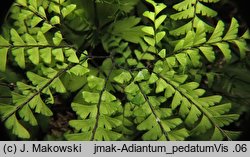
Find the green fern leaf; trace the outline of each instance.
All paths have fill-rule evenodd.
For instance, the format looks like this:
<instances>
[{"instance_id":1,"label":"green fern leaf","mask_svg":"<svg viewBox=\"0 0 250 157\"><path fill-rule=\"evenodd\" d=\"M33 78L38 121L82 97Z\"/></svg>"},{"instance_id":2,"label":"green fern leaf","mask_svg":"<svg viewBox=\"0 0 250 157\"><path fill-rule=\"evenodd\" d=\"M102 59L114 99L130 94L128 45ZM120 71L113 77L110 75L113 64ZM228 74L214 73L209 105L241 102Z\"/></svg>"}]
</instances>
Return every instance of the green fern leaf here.
<instances>
[{"instance_id":1,"label":"green fern leaf","mask_svg":"<svg viewBox=\"0 0 250 157\"><path fill-rule=\"evenodd\" d=\"M97 135L95 138L95 140L100 140L98 141L102 140L109 141L114 141L119 139L123 136L122 135L116 132L107 130L106 129L102 129L98 128L96 135Z\"/></svg>"},{"instance_id":2,"label":"green fern leaf","mask_svg":"<svg viewBox=\"0 0 250 157\"><path fill-rule=\"evenodd\" d=\"M229 63L232 57L231 55L231 51L229 47L229 44L225 43L217 43L216 46L218 46L219 50L220 49L224 56L227 62Z\"/></svg>"},{"instance_id":3,"label":"green fern leaf","mask_svg":"<svg viewBox=\"0 0 250 157\"><path fill-rule=\"evenodd\" d=\"M15 55L15 59L17 63L20 67L24 69L26 65L25 64L25 57L23 56L25 56L24 52L24 48L15 48L17 49L12 49L12 53L14 57Z\"/></svg>"},{"instance_id":4,"label":"green fern leaf","mask_svg":"<svg viewBox=\"0 0 250 157\"><path fill-rule=\"evenodd\" d=\"M182 96L178 91L176 91L174 96L173 99L172 103L171 104L171 108L174 110L175 109L181 104Z\"/></svg>"},{"instance_id":5,"label":"green fern leaf","mask_svg":"<svg viewBox=\"0 0 250 157\"><path fill-rule=\"evenodd\" d=\"M225 104L215 106L209 107L209 113L210 111L213 115L217 116L215 115L221 115L226 113L230 111L231 107L231 104L229 103Z\"/></svg>"},{"instance_id":6,"label":"green fern leaf","mask_svg":"<svg viewBox=\"0 0 250 157\"><path fill-rule=\"evenodd\" d=\"M157 44L165 37L166 33L167 32L162 31L160 32L158 32L155 37L156 39L156 44Z\"/></svg>"},{"instance_id":7,"label":"green fern leaf","mask_svg":"<svg viewBox=\"0 0 250 157\"><path fill-rule=\"evenodd\" d=\"M60 18L59 16L55 16L50 19L50 22L52 25L56 25L61 23Z\"/></svg>"},{"instance_id":8,"label":"green fern leaf","mask_svg":"<svg viewBox=\"0 0 250 157\"><path fill-rule=\"evenodd\" d=\"M238 139L239 135L240 137L241 132L237 131L232 131L224 130L224 131L227 135L229 138L233 140Z\"/></svg>"},{"instance_id":9,"label":"green fern leaf","mask_svg":"<svg viewBox=\"0 0 250 157\"><path fill-rule=\"evenodd\" d=\"M39 63L39 57L40 59L39 53L39 49L37 48L30 48L32 49L28 49L27 52L29 56L29 58L33 64L38 65Z\"/></svg>"},{"instance_id":10,"label":"green fern leaf","mask_svg":"<svg viewBox=\"0 0 250 157\"><path fill-rule=\"evenodd\" d=\"M208 23L204 21L200 18L197 16L195 16L193 20L193 24L195 28L197 28L199 24L199 23L203 23L201 24L205 27L205 31L210 33L213 32L214 28L214 27L209 24Z\"/></svg>"},{"instance_id":11,"label":"green fern leaf","mask_svg":"<svg viewBox=\"0 0 250 157\"><path fill-rule=\"evenodd\" d=\"M240 115L234 114L227 114L229 115L225 115L215 116L212 118L215 123L219 126L221 127L226 126L235 121L238 120L239 116Z\"/></svg>"},{"instance_id":12,"label":"green fern leaf","mask_svg":"<svg viewBox=\"0 0 250 157\"><path fill-rule=\"evenodd\" d=\"M61 32L57 31L59 32L56 32L54 37L53 38L53 42L56 46L60 45L61 41L63 40Z\"/></svg>"},{"instance_id":13,"label":"green fern leaf","mask_svg":"<svg viewBox=\"0 0 250 157\"><path fill-rule=\"evenodd\" d=\"M24 41L23 40L19 35L15 29L11 29L10 31L11 37L12 42L13 40L14 45L21 46L21 45L25 45Z\"/></svg>"},{"instance_id":14,"label":"green fern leaf","mask_svg":"<svg viewBox=\"0 0 250 157\"><path fill-rule=\"evenodd\" d=\"M226 34L223 38L223 40L231 40L236 38L237 37L238 29L239 25L236 19L234 18L232 18L231 24L229 29L228 30Z\"/></svg>"},{"instance_id":15,"label":"green fern leaf","mask_svg":"<svg viewBox=\"0 0 250 157\"><path fill-rule=\"evenodd\" d=\"M189 136L189 133L187 129L183 128L184 129L175 130L168 133L169 140L174 141L182 141L187 137Z\"/></svg>"},{"instance_id":16,"label":"green fern leaf","mask_svg":"<svg viewBox=\"0 0 250 157\"><path fill-rule=\"evenodd\" d=\"M44 7L40 6L39 5L38 11L42 16L43 17L47 17L46 14Z\"/></svg>"},{"instance_id":17,"label":"green fern leaf","mask_svg":"<svg viewBox=\"0 0 250 157\"><path fill-rule=\"evenodd\" d=\"M224 23L222 21L218 21L218 22L215 29L214 30L214 31L210 38L207 42L208 43L213 43L218 42L222 40L222 36L224 31Z\"/></svg>"},{"instance_id":18,"label":"green fern leaf","mask_svg":"<svg viewBox=\"0 0 250 157\"><path fill-rule=\"evenodd\" d=\"M142 28L142 31L150 35L154 35L155 33L154 28L150 26L146 26Z\"/></svg>"},{"instance_id":19,"label":"green fern leaf","mask_svg":"<svg viewBox=\"0 0 250 157\"><path fill-rule=\"evenodd\" d=\"M46 38L42 32L40 30L37 34L37 38L38 44L43 45L48 45L49 44Z\"/></svg>"},{"instance_id":20,"label":"green fern leaf","mask_svg":"<svg viewBox=\"0 0 250 157\"><path fill-rule=\"evenodd\" d=\"M138 71L140 72L135 76L134 80L135 82L139 82L143 80L148 80L149 76L149 74L148 70L144 69L142 71Z\"/></svg>"},{"instance_id":21,"label":"green fern leaf","mask_svg":"<svg viewBox=\"0 0 250 157\"><path fill-rule=\"evenodd\" d=\"M179 3L174 5L173 8L177 10L177 11L181 11L186 10L191 7L192 7L192 5L196 3L196 0L185 0Z\"/></svg>"},{"instance_id":22,"label":"green fern leaf","mask_svg":"<svg viewBox=\"0 0 250 157\"><path fill-rule=\"evenodd\" d=\"M185 120L185 124L188 124L186 125L191 126L195 124L195 122L197 122L198 121L200 116L201 116L202 113L198 110L198 108L193 105L192 104L190 111L187 116Z\"/></svg>"},{"instance_id":23,"label":"green fern leaf","mask_svg":"<svg viewBox=\"0 0 250 157\"><path fill-rule=\"evenodd\" d=\"M203 115L199 123L192 131L192 133L199 135L204 133L208 130L212 128L213 126L210 120L204 115Z\"/></svg>"},{"instance_id":24,"label":"green fern leaf","mask_svg":"<svg viewBox=\"0 0 250 157\"><path fill-rule=\"evenodd\" d=\"M155 92L158 93L163 92L161 91L165 91L163 90L168 87L167 83L162 79L158 79L157 77L158 81L157 79L156 84L157 86Z\"/></svg>"},{"instance_id":25,"label":"green fern leaf","mask_svg":"<svg viewBox=\"0 0 250 157\"><path fill-rule=\"evenodd\" d=\"M195 45L199 45L202 44L206 42L206 33L205 28L202 22L200 22L197 26L197 28L193 43L194 47Z\"/></svg>"},{"instance_id":26,"label":"green fern leaf","mask_svg":"<svg viewBox=\"0 0 250 157\"><path fill-rule=\"evenodd\" d=\"M170 17L174 20L189 19L194 17L194 12L195 8L193 7L192 7L188 8L188 9L175 14L172 14Z\"/></svg>"},{"instance_id":27,"label":"green fern leaf","mask_svg":"<svg viewBox=\"0 0 250 157\"><path fill-rule=\"evenodd\" d=\"M53 114L53 113L45 104L41 98L40 95L35 96L30 102L29 105L33 110L34 108L36 113L41 113L43 115L48 116L52 116Z\"/></svg>"},{"instance_id":28,"label":"green fern leaf","mask_svg":"<svg viewBox=\"0 0 250 157\"><path fill-rule=\"evenodd\" d=\"M93 117L97 114L97 110L96 106L92 105L84 105L76 103L72 103L72 105L71 105L73 110L83 119L85 119L89 116L91 118L95 118ZM79 125L75 125L73 126L77 126ZM91 125L86 125L89 126Z\"/></svg>"},{"instance_id":29,"label":"green fern leaf","mask_svg":"<svg viewBox=\"0 0 250 157\"><path fill-rule=\"evenodd\" d=\"M87 78L88 82L88 86L92 89L94 88L98 90L102 90L103 89L105 84L105 80L101 78L96 77L92 75Z\"/></svg>"},{"instance_id":30,"label":"green fern leaf","mask_svg":"<svg viewBox=\"0 0 250 157\"><path fill-rule=\"evenodd\" d=\"M20 117L25 121L29 122L32 126L37 126L38 124L36 119L29 106L27 105L23 107L19 112Z\"/></svg>"},{"instance_id":31,"label":"green fern leaf","mask_svg":"<svg viewBox=\"0 0 250 157\"><path fill-rule=\"evenodd\" d=\"M25 0L17 0L16 2L24 6L28 5L27 4L27 1Z\"/></svg>"},{"instance_id":32,"label":"green fern leaf","mask_svg":"<svg viewBox=\"0 0 250 157\"><path fill-rule=\"evenodd\" d=\"M148 18L152 21L155 21L155 13L154 12L146 11L143 13L143 17L144 16Z\"/></svg>"},{"instance_id":33,"label":"green fern leaf","mask_svg":"<svg viewBox=\"0 0 250 157\"><path fill-rule=\"evenodd\" d=\"M59 48L55 49L53 49L52 52L53 56L55 56L55 58L57 61L64 62L64 58L63 49ZM52 60L51 59L50 56L51 58L50 54L48 54L49 56L48 60Z\"/></svg>"},{"instance_id":34,"label":"green fern leaf","mask_svg":"<svg viewBox=\"0 0 250 157\"><path fill-rule=\"evenodd\" d=\"M61 12L64 18L68 15L73 11L76 9L76 5L75 4L71 4L67 6L61 10Z\"/></svg>"},{"instance_id":35,"label":"green fern leaf","mask_svg":"<svg viewBox=\"0 0 250 157\"><path fill-rule=\"evenodd\" d=\"M237 46L239 50L241 59L245 58L246 54L247 50L248 52L247 44L245 40L235 40L231 41L236 45L237 45Z\"/></svg>"},{"instance_id":36,"label":"green fern leaf","mask_svg":"<svg viewBox=\"0 0 250 157\"><path fill-rule=\"evenodd\" d=\"M82 93L82 94L85 101L89 103L98 103L100 95L99 93L93 93L85 91Z\"/></svg>"},{"instance_id":37,"label":"green fern leaf","mask_svg":"<svg viewBox=\"0 0 250 157\"><path fill-rule=\"evenodd\" d=\"M27 76L29 79L30 80L31 80L33 85L38 85L38 87L43 85L44 84L49 80L47 79L42 77L36 74L31 72L27 72Z\"/></svg>"},{"instance_id":38,"label":"green fern leaf","mask_svg":"<svg viewBox=\"0 0 250 157\"><path fill-rule=\"evenodd\" d=\"M8 117L8 121L7 119L5 123L6 128L11 129L13 134L18 136L19 138L28 139L30 138L30 134L29 133L20 123L17 119L15 115L12 115L9 119Z\"/></svg>"},{"instance_id":39,"label":"green fern leaf","mask_svg":"<svg viewBox=\"0 0 250 157\"><path fill-rule=\"evenodd\" d=\"M153 115L151 114L147 119L137 126L137 129L140 130L150 130L141 137L145 140L150 140L148 139L155 140L156 140L162 136L162 133L160 128L155 119Z\"/></svg>"},{"instance_id":40,"label":"green fern leaf","mask_svg":"<svg viewBox=\"0 0 250 157\"><path fill-rule=\"evenodd\" d=\"M197 14L201 14L203 16L213 17L217 16L217 12L213 10L199 2L197 2L196 7L196 12Z\"/></svg>"},{"instance_id":41,"label":"green fern leaf","mask_svg":"<svg viewBox=\"0 0 250 157\"><path fill-rule=\"evenodd\" d=\"M214 96L209 96L201 98L198 100L202 102L203 106L210 107L208 106L213 106L217 103L219 103L222 99L223 98L219 95L212 95Z\"/></svg>"},{"instance_id":42,"label":"green fern leaf","mask_svg":"<svg viewBox=\"0 0 250 157\"><path fill-rule=\"evenodd\" d=\"M170 34L173 35L178 36L182 35L186 33L192 29L192 22L191 21L189 22L188 23L181 26L176 29L170 31Z\"/></svg>"},{"instance_id":43,"label":"green fern leaf","mask_svg":"<svg viewBox=\"0 0 250 157\"><path fill-rule=\"evenodd\" d=\"M179 114L181 117L185 117L189 114L191 106L192 106L190 102L184 97L183 99L182 97L182 102L179 110ZM188 122L184 122L188 124L190 123L186 120L184 120ZM193 116L193 114L189 115L192 116Z\"/></svg>"},{"instance_id":44,"label":"green fern leaf","mask_svg":"<svg viewBox=\"0 0 250 157\"><path fill-rule=\"evenodd\" d=\"M65 56L68 57L68 61L74 63L79 63L79 60L77 56L75 51L72 49L64 49Z\"/></svg>"},{"instance_id":45,"label":"green fern leaf","mask_svg":"<svg viewBox=\"0 0 250 157\"><path fill-rule=\"evenodd\" d=\"M156 16L161 12L167 7L166 5L162 3L158 3L157 5L154 5L155 9L155 12Z\"/></svg>"},{"instance_id":46,"label":"green fern leaf","mask_svg":"<svg viewBox=\"0 0 250 157\"><path fill-rule=\"evenodd\" d=\"M156 42L154 38L149 37L145 36L144 39L150 46L154 47L156 43L154 42Z\"/></svg>"},{"instance_id":47,"label":"green fern leaf","mask_svg":"<svg viewBox=\"0 0 250 157\"><path fill-rule=\"evenodd\" d=\"M141 31L142 27L143 26L136 26L140 21L140 19L135 17L130 17L122 20L118 21L112 26L110 31L116 35L126 40L127 41L134 43L139 43L144 33Z\"/></svg>"},{"instance_id":48,"label":"green fern leaf","mask_svg":"<svg viewBox=\"0 0 250 157\"><path fill-rule=\"evenodd\" d=\"M41 28L42 33L45 33L52 29L53 26L47 23L43 23L43 26Z\"/></svg>"},{"instance_id":49,"label":"green fern leaf","mask_svg":"<svg viewBox=\"0 0 250 157\"><path fill-rule=\"evenodd\" d=\"M58 14L60 14L61 13L60 8L60 6L59 5L52 2L51 2L49 6L50 9L54 12Z\"/></svg>"},{"instance_id":50,"label":"green fern leaf","mask_svg":"<svg viewBox=\"0 0 250 157\"><path fill-rule=\"evenodd\" d=\"M40 49L39 52L40 52L40 56L43 60L45 63L50 64L52 60L52 49L50 48L43 48L45 49Z\"/></svg>"},{"instance_id":51,"label":"green fern leaf","mask_svg":"<svg viewBox=\"0 0 250 157\"><path fill-rule=\"evenodd\" d=\"M34 16L31 21L31 23L30 23L32 28L36 27L43 19L37 16Z\"/></svg>"},{"instance_id":52,"label":"green fern leaf","mask_svg":"<svg viewBox=\"0 0 250 157\"><path fill-rule=\"evenodd\" d=\"M32 0L34 1L30 0L29 1L30 6L31 4L32 9L37 10L37 6L38 6L37 0Z\"/></svg>"},{"instance_id":53,"label":"green fern leaf","mask_svg":"<svg viewBox=\"0 0 250 157\"><path fill-rule=\"evenodd\" d=\"M54 79L55 80L51 83L51 87L55 89L56 92L61 93L66 93L66 89L63 84L59 78L58 78Z\"/></svg>"},{"instance_id":54,"label":"green fern leaf","mask_svg":"<svg viewBox=\"0 0 250 157\"><path fill-rule=\"evenodd\" d=\"M188 61L186 56L188 56L184 53L177 53L179 54L175 55L176 58L180 64L184 67L186 66Z\"/></svg>"},{"instance_id":55,"label":"green fern leaf","mask_svg":"<svg viewBox=\"0 0 250 157\"><path fill-rule=\"evenodd\" d=\"M0 71L2 71L2 72L6 70L7 55L9 49L7 48L0 48Z\"/></svg>"},{"instance_id":56,"label":"green fern leaf","mask_svg":"<svg viewBox=\"0 0 250 157\"><path fill-rule=\"evenodd\" d=\"M224 139L224 137L220 130L217 128L215 128L212 136L210 140L213 141L220 141Z\"/></svg>"},{"instance_id":57,"label":"green fern leaf","mask_svg":"<svg viewBox=\"0 0 250 157\"><path fill-rule=\"evenodd\" d=\"M0 107L0 114L2 117L2 119L6 117L10 114L15 110L15 106L11 105L1 104Z\"/></svg>"},{"instance_id":58,"label":"green fern leaf","mask_svg":"<svg viewBox=\"0 0 250 157\"><path fill-rule=\"evenodd\" d=\"M156 19L155 22L155 28L156 30L160 27L167 17L166 15L162 15Z\"/></svg>"},{"instance_id":59,"label":"green fern leaf","mask_svg":"<svg viewBox=\"0 0 250 157\"><path fill-rule=\"evenodd\" d=\"M212 47L199 47L199 48L209 62L214 62L215 58L215 54Z\"/></svg>"},{"instance_id":60,"label":"green fern leaf","mask_svg":"<svg viewBox=\"0 0 250 157\"><path fill-rule=\"evenodd\" d=\"M122 84L126 83L130 81L132 77L131 77L130 73L125 71L126 72L123 72L115 77L114 78L115 81L121 84Z\"/></svg>"},{"instance_id":61,"label":"green fern leaf","mask_svg":"<svg viewBox=\"0 0 250 157\"><path fill-rule=\"evenodd\" d=\"M241 37L244 39L250 39L250 34L248 29Z\"/></svg>"},{"instance_id":62,"label":"green fern leaf","mask_svg":"<svg viewBox=\"0 0 250 157\"><path fill-rule=\"evenodd\" d=\"M86 67L81 65L77 65L73 67L69 70L71 74L72 73L75 74L77 76L82 76L89 72L90 70Z\"/></svg>"},{"instance_id":63,"label":"green fern leaf","mask_svg":"<svg viewBox=\"0 0 250 157\"><path fill-rule=\"evenodd\" d=\"M195 50L187 50L187 53L190 58L191 61L194 67L196 67L200 66L200 57L199 52L196 48Z\"/></svg>"},{"instance_id":64,"label":"green fern leaf","mask_svg":"<svg viewBox=\"0 0 250 157\"><path fill-rule=\"evenodd\" d=\"M65 137L67 140L72 141L89 141L91 138L91 132L83 132L85 133L80 133L70 134L66 134ZM76 126L78 126L77 124Z\"/></svg>"}]
</instances>

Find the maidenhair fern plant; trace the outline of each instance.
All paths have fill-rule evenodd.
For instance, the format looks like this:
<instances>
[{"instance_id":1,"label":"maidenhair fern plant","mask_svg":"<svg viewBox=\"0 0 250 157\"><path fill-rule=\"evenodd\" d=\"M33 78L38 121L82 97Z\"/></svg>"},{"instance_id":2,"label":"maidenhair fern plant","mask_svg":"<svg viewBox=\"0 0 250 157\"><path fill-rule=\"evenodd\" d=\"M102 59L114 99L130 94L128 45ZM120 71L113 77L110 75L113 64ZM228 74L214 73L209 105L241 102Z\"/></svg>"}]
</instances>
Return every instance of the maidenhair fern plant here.
<instances>
[{"instance_id":1,"label":"maidenhair fern plant","mask_svg":"<svg viewBox=\"0 0 250 157\"><path fill-rule=\"evenodd\" d=\"M4 24L0 38L0 115L2 123L9 132L20 139L39 139L33 135L35 131L50 125L58 112L69 112L73 115L65 122L70 125L65 128L63 133L64 139L72 140L226 140L234 139L239 133L224 127L238 120L239 114L230 112L231 104L220 96L210 91L215 78L219 75L213 70L230 64L233 59L241 60L246 56L247 48L246 40L250 38L248 31L239 34L239 23L234 17L229 24L219 19L216 11L211 8L220 0L181 0L175 1L167 0L160 3L153 0L56 0L17 0L11 8Z\"/></svg>"}]
</instances>

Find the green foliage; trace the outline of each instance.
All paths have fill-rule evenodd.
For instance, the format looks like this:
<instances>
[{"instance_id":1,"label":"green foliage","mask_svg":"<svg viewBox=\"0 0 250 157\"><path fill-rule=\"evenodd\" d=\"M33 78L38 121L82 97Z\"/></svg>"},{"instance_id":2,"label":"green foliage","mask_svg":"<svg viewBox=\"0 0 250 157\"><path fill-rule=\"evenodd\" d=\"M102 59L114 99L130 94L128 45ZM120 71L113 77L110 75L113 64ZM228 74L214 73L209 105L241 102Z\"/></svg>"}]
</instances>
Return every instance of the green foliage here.
<instances>
[{"instance_id":1,"label":"green foliage","mask_svg":"<svg viewBox=\"0 0 250 157\"><path fill-rule=\"evenodd\" d=\"M4 102L0 96L0 117L6 128L19 138L27 139L32 138L32 128L41 124L39 117L51 117L60 112L53 108L59 105L66 106L67 112L74 112L75 116L66 122L71 126L64 130L64 137L68 140L180 140L202 139L205 134L208 140L232 140L235 136L236 132L229 131L224 128L239 119L239 114L230 112L232 105L224 100L222 96L215 94L211 91L217 71L209 68L212 64L229 65L235 60L235 54L239 56L238 60L243 59L247 56L247 41L249 37L248 30L243 35L239 35L239 23L234 17L228 25L221 20L216 21L217 12L208 7L207 3L215 3L219 0L183 0L172 6L150 0L146 0L145 4L135 0L101 1L86 0L81 2L73 0L17 0L10 10L10 18L4 27L0 40L0 73L3 78L0 82L8 82L9 70L18 72L21 76L16 78L13 88L7 89L10 98ZM131 14L135 6L145 9L142 18ZM170 14L165 11L171 7L176 11ZM208 23L212 19L216 25ZM203 78L208 79L204 84ZM149 4L153 10L149 9ZM171 21L175 25L170 25Z\"/></svg>"}]
</instances>

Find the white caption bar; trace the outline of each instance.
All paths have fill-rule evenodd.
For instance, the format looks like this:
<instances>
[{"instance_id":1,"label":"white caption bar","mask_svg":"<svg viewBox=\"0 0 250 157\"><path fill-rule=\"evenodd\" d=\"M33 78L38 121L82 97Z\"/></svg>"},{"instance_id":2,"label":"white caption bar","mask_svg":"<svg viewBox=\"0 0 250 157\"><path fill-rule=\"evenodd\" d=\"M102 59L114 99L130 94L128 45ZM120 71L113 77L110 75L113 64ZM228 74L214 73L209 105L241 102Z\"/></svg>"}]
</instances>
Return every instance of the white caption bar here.
<instances>
[{"instance_id":1,"label":"white caption bar","mask_svg":"<svg viewBox=\"0 0 250 157\"><path fill-rule=\"evenodd\" d=\"M157 142L153 141L147 142L137 141L123 142L125 141L115 142L71 142L59 141L61 142L54 141L50 142L40 141L0 141L0 157L51 157L57 156L64 157L84 157L82 156L91 157L101 157L105 156L114 157L120 156L118 157L139 157L137 156L150 157L154 156L161 157L186 157L190 156L195 157L222 157L220 156L233 157L237 156L242 157L250 157L250 141L233 141L217 142L203 141L195 142L197 141L175 142Z\"/></svg>"}]
</instances>

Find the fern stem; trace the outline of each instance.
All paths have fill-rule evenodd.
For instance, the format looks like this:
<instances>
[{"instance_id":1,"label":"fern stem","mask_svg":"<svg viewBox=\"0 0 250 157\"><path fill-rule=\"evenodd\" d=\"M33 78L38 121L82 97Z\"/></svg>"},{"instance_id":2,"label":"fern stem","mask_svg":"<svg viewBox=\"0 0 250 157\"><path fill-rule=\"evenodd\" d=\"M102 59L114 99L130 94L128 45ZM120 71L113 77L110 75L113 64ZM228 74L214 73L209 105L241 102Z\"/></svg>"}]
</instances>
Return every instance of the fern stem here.
<instances>
[{"instance_id":1,"label":"fern stem","mask_svg":"<svg viewBox=\"0 0 250 157\"><path fill-rule=\"evenodd\" d=\"M55 25L54 25L49 21L51 20L46 19L48 18L44 16L38 12L33 10L28 7L16 2L13 4L15 4L21 8L22 8L31 12L35 15L39 17L52 26L56 28L61 32L64 37L65 37L65 34L63 32L65 31L60 31L61 26ZM74 49L78 49L77 48L73 46L73 44L69 41L65 39L63 40L67 43L70 43L68 44L72 46L69 47L74 47ZM62 24L60 23L60 25L64 25ZM61 19L61 14L60 17ZM61 10L60 11L61 13Z\"/></svg>"},{"instance_id":2,"label":"fern stem","mask_svg":"<svg viewBox=\"0 0 250 157\"><path fill-rule=\"evenodd\" d=\"M229 140L231 141L231 139L223 129L222 129L210 118L209 113L200 106L198 102L197 102L191 97L185 93L183 93L180 89L179 91L178 87L171 83L172 82L159 74L152 71L154 73L159 77L166 81L169 84L177 91L182 94L182 95L196 106L209 120L215 127L219 129L222 134ZM157 119L157 116L153 109L153 108L152 104L148 101L148 99L146 95L143 91L139 83L135 83L137 84L139 88L141 93L143 94L144 98L148 103L152 112ZM130 69L127 69L118 65L121 68L129 71L133 79L134 79L133 73L132 73ZM160 126L163 132L165 133L163 128L160 122L161 121L157 121L157 122ZM143 69L147 69L145 68L140 68ZM181 50L179 51L183 51L185 50ZM201 45L196 46L198 47ZM126 63L128 64L127 61ZM189 49L188 47L187 49Z\"/></svg>"},{"instance_id":3,"label":"fern stem","mask_svg":"<svg viewBox=\"0 0 250 157\"><path fill-rule=\"evenodd\" d=\"M200 47L212 47L217 44L220 43L225 42L230 43L234 41L235 40L241 40L245 38L240 37L236 37L238 38L227 40L223 40L223 39L220 41L214 42L208 43L210 44L204 43L200 44L193 46L192 46L185 48L175 51L173 51L173 52L166 55L166 59L168 57L170 57L174 55L182 52L187 50L194 49L198 49Z\"/></svg>"},{"instance_id":4,"label":"fern stem","mask_svg":"<svg viewBox=\"0 0 250 157\"><path fill-rule=\"evenodd\" d=\"M45 21L49 23L51 22L45 17L40 14L40 13L33 10L28 7L16 2L14 2L14 5L18 6L23 9L30 11L36 15L37 16L41 18Z\"/></svg>"},{"instance_id":5,"label":"fern stem","mask_svg":"<svg viewBox=\"0 0 250 157\"><path fill-rule=\"evenodd\" d=\"M16 86L14 83L0 83L0 86L4 86L10 88L8 89L12 90L17 87Z\"/></svg>"},{"instance_id":6,"label":"fern stem","mask_svg":"<svg viewBox=\"0 0 250 157\"><path fill-rule=\"evenodd\" d=\"M95 136L98 126L100 114L100 110L102 99L101 101L104 91L105 93L105 91L107 87L108 82L111 75L115 66L114 67L114 62L112 59L113 62L111 63L113 63L112 67L109 72L105 80L105 83L103 89L101 90L97 106L97 114L95 120L96 118L96 121L93 129L91 139L89 140L93 141L95 137Z\"/></svg>"},{"instance_id":7,"label":"fern stem","mask_svg":"<svg viewBox=\"0 0 250 157\"><path fill-rule=\"evenodd\" d=\"M226 137L227 137L227 139L231 141L232 140L223 129L218 126L211 118L208 112L200 106L200 104L196 101L189 95L180 90L179 89L178 87L171 83L171 81L169 80L157 73L153 72L155 74L159 77L166 81L169 85L171 85L174 89L180 93L194 105L204 114L215 127L219 129L222 134Z\"/></svg>"},{"instance_id":8,"label":"fern stem","mask_svg":"<svg viewBox=\"0 0 250 157\"><path fill-rule=\"evenodd\" d=\"M167 133L164 129L163 124L162 126L161 122L160 118L159 118L154 110L153 106L149 100L147 96L143 90L140 84L138 83L137 82L138 88L139 86L140 91L143 95L144 99L146 100L154 116L161 129L162 133L165 135L166 139L168 139L167 134Z\"/></svg>"},{"instance_id":9,"label":"fern stem","mask_svg":"<svg viewBox=\"0 0 250 157\"><path fill-rule=\"evenodd\" d=\"M31 96L24 102L21 104L17 106L16 106L15 110L14 110L4 117L3 117L2 121L4 122L14 114L22 108L27 104L35 97L40 94L43 90L49 86L50 86L51 83L56 79L62 75L68 70L74 66L74 64L72 64L70 65L64 69L60 71L52 78L42 87L36 92Z\"/></svg>"},{"instance_id":10,"label":"fern stem","mask_svg":"<svg viewBox=\"0 0 250 157\"><path fill-rule=\"evenodd\" d=\"M161 124L161 120L157 120L160 119L157 115L155 111L154 110L153 106L149 100L147 96L143 90L140 84L138 83L134 83L138 85L140 91L144 98L147 102L156 120L156 121L160 127L161 128L161 132L164 134L167 139L168 139L167 134L167 133L164 129L163 125ZM134 75L133 74L130 70L128 70L130 74L131 75L133 80L135 79ZM128 64L127 61L126 63Z\"/></svg>"}]
</instances>

